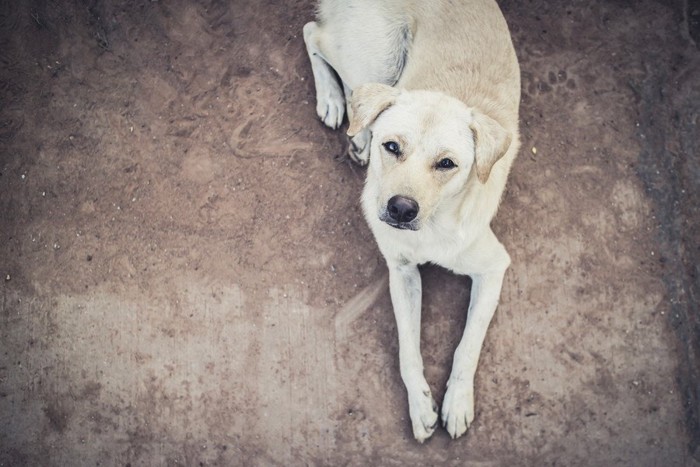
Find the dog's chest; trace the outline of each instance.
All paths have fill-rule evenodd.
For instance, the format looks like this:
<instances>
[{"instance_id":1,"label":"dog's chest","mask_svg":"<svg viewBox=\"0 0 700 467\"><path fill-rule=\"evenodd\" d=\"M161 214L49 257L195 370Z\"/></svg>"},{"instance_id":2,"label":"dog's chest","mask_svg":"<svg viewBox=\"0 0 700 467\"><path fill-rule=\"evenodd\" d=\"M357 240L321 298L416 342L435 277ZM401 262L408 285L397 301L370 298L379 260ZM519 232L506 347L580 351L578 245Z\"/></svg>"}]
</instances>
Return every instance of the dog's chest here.
<instances>
[{"instance_id":1,"label":"dog's chest","mask_svg":"<svg viewBox=\"0 0 700 467\"><path fill-rule=\"evenodd\" d=\"M377 240L384 255L393 257L409 263L420 264L432 263L457 272L463 272L466 260L468 263L467 242L457 234L447 235L432 231L403 231L399 232L390 227L391 231L387 231L385 235L377 235Z\"/></svg>"}]
</instances>

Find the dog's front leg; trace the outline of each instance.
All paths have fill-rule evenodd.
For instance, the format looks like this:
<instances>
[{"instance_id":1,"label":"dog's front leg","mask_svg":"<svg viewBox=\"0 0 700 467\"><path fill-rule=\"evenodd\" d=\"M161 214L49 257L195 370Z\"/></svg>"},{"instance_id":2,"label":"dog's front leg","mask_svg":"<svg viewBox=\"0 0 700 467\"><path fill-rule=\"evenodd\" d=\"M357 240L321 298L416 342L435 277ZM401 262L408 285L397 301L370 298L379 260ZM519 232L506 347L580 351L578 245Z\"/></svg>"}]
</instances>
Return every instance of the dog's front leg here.
<instances>
[{"instance_id":1,"label":"dog's front leg","mask_svg":"<svg viewBox=\"0 0 700 467\"><path fill-rule=\"evenodd\" d=\"M420 274L416 265L388 261L390 276L390 289L393 307L396 320L399 340L399 350L400 372L408 394L409 410L414 436L421 443L433 434L438 421L437 407L423 373L423 365L420 349L421 293L421 281Z\"/></svg>"},{"instance_id":2,"label":"dog's front leg","mask_svg":"<svg viewBox=\"0 0 700 467\"><path fill-rule=\"evenodd\" d=\"M487 330L498 304L505 272L510 263L510 259L505 249L498 241L492 232L477 247L482 252L476 262L485 272L472 274L472 287L466 327L462 338L455 352L451 374L447 384L447 390L443 401L441 414L444 425L452 438L457 438L466 432L474 417L474 391L473 384L480 353Z\"/></svg>"}]
</instances>

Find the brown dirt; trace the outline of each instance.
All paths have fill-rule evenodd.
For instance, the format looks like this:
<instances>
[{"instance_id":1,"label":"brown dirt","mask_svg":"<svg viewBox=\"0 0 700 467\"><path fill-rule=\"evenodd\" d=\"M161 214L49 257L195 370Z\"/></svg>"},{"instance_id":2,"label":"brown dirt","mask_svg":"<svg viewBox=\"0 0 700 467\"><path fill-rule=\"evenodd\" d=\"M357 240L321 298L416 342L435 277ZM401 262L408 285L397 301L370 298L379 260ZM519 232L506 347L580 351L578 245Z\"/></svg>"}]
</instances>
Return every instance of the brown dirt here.
<instances>
[{"instance_id":1,"label":"brown dirt","mask_svg":"<svg viewBox=\"0 0 700 467\"><path fill-rule=\"evenodd\" d=\"M358 200L365 172L342 160L343 135L324 128L315 116L312 78L300 31L313 14L311 1L263 2L114 1L64 2L33 0L0 4L0 465L406 465L697 465L700 461L698 417L700 153L697 140L700 97L699 11L698 2L502 1L523 72L522 147L495 228L513 256L500 307L488 336L477 377L477 419L465 438L452 442L442 429L423 447L412 440L404 392L398 373L397 344L383 261L361 216ZM468 303L468 280L425 266L423 347L427 379L440 400Z\"/></svg>"}]
</instances>

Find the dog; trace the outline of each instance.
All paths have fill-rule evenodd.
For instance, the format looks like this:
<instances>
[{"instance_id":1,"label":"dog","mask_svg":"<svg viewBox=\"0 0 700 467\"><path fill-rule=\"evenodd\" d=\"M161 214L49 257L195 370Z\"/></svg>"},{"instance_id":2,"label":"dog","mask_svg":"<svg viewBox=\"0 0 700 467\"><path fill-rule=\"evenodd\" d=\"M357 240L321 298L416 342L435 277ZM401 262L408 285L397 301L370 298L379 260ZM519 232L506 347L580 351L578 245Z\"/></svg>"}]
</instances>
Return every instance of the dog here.
<instances>
[{"instance_id":1,"label":"dog","mask_svg":"<svg viewBox=\"0 0 700 467\"><path fill-rule=\"evenodd\" d=\"M498 304L504 275L511 262L508 254L489 226L498 208L512 163L519 148L518 116L520 96L520 69L506 22L495 0L321 0L317 10L317 21L304 25L303 34L315 82L317 114L326 126L337 129L348 115L349 156L361 165L368 164L366 181L361 198L362 209L389 270L390 293L398 331L400 373L406 388L414 438L422 443L432 435L438 423L438 409L424 375L420 351L421 281L418 265L432 263L473 279L465 331L456 351L441 410L442 423L453 439L464 434L474 419L474 377L483 341Z\"/></svg>"}]
</instances>

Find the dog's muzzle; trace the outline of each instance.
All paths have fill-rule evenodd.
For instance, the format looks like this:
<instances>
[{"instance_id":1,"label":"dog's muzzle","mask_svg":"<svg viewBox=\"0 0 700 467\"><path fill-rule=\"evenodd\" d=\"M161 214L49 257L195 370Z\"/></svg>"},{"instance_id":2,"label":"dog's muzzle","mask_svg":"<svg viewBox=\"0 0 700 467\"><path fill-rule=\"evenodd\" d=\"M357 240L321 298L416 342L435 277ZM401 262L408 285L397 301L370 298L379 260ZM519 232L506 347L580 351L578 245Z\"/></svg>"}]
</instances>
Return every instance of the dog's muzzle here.
<instances>
[{"instance_id":1,"label":"dog's muzzle","mask_svg":"<svg viewBox=\"0 0 700 467\"><path fill-rule=\"evenodd\" d=\"M380 220L395 228L403 230L418 230L418 224L417 217L419 210L419 205L413 198L397 195L390 198L387 203L386 207L380 215Z\"/></svg>"}]
</instances>

